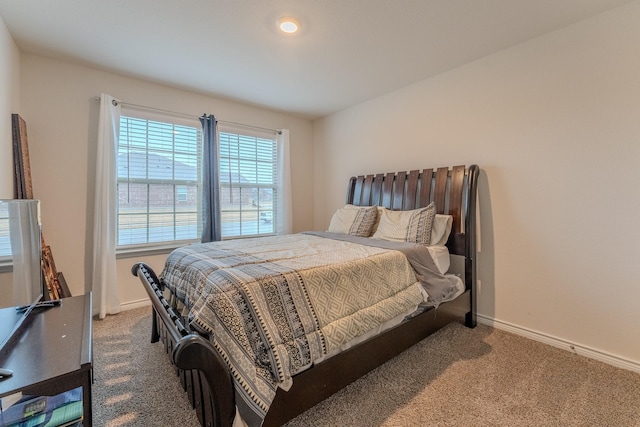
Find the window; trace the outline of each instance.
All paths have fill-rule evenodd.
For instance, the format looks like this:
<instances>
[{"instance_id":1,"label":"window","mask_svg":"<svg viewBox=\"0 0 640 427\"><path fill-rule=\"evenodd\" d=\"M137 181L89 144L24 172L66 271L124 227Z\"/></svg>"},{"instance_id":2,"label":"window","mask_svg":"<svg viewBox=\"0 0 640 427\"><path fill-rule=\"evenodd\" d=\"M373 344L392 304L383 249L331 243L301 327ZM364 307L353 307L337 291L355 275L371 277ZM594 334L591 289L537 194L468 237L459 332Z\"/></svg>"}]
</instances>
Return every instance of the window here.
<instances>
[{"instance_id":1,"label":"window","mask_svg":"<svg viewBox=\"0 0 640 427\"><path fill-rule=\"evenodd\" d=\"M187 202L188 198L188 193L189 187L187 186L176 186L176 200L179 202Z\"/></svg>"},{"instance_id":2,"label":"window","mask_svg":"<svg viewBox=\"0 0 640 427\"><path fill-rule=\"evenodd\" d=\"M10 242L8 205L4 203L0 203L0 265L10 265L12 261L11 242Z\"/></svg>"},{"instance_id":3,"label":"window","mask_svg":"<svg viewBox=\"0 0 640 427\"><path fill-rule=\"evenodd\" d=\"M123 111L120 120L120 130L117 160L117 177L118 207L117 224L118 234L117 243L120 250L133 248L199 240L201 233L201 154L202 142L201 127L198 120L188 121L166 117L158 117L135 111Z\"/></svg>"},{"instance_id":4,"label":"window","mask_svg":"<svg viewBox=\"0 0 640 427\"><path fill-rule=\"evenodd\" d=\"M117 243L119 252L131 250L171 246L200 240L202 229L202 132L199 120L188 121L131 110L124 110L121 116L117 163L117 181L118 203L117 225L118 233ZM249 132L231 127L220 126L218 132L220 156L220 187L222 234L223 239L274 234L276 221L277 179L277 155L275 135Z\"/></svg>"},{"instance_id":5,"label":"window","mask_svg":"<svg viewBox=\"0 0 640 427\"><path fill-rule=\"evenodd\" d=\"M229 127L219 126L218 136L220 147L220 190L222 230L223 238L255 236L275 233L277 189L277 160L276 139L274 134L253 133Z\"/></svg>"},{"instance_id":6,"label":"window","mask_svg":"<svg viewBox=\"0 0 640 427\"><path fill-rule=\"evenodd\" d=\"M21 273L13 278L23 280L35 274L40 272L41 246L41 229L39 201L31 199L0 200L0 272L12 271L15 265ZM29 293L25 287L24 292ZM7 297L11 300L11 294Z\"/></svg>"}]
</instances>

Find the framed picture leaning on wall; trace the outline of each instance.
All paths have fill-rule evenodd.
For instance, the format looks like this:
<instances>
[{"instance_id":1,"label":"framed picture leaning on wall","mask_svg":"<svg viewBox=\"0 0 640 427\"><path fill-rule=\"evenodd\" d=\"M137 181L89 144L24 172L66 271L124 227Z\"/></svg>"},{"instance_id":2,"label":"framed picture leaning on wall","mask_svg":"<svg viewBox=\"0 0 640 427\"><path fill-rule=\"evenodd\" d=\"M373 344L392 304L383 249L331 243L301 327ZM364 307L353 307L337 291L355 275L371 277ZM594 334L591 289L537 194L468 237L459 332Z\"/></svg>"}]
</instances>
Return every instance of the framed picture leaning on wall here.
<instances>
[{"instance_id":1,"label":"framed picture leaning on wall","mask_svg":"<svg viewBox=\"0 0 640 427\"><path fill-rule=\"evenodd\" d=\"M27 128L25 120L19 114L12 114L12 128L13 144L14 166L14 179L15 183L14 192L14 198L19 199L33 199L33 193L29 152L27 134ZM45 299L57 299L71 296L65 281L61 273L57 272L50 247L46 245L42 235L42 255L41 262L43 278L46 286Z\"/></svg>"}]
</instances>

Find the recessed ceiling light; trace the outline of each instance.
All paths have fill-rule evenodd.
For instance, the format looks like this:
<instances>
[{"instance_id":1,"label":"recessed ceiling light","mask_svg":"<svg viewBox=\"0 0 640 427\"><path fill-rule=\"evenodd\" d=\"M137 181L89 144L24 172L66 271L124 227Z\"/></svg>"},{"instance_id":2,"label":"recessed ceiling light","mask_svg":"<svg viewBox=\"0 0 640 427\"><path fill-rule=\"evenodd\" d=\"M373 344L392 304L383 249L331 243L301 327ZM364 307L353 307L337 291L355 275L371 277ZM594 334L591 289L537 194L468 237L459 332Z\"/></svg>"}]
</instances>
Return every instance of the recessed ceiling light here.
<instances>
[{"instance_id":1,"label":"recessed ceiling light","mask_svg":"<svg viewBox=\"0 0 640 427\"><path fill-rule=\"evenodd\" d=\"M297 21L291 18L284 18L279 21L279 28L284 32L288 34L292 34L297 32L299 28L299 25Z\"/></svg>"}]
</instances>

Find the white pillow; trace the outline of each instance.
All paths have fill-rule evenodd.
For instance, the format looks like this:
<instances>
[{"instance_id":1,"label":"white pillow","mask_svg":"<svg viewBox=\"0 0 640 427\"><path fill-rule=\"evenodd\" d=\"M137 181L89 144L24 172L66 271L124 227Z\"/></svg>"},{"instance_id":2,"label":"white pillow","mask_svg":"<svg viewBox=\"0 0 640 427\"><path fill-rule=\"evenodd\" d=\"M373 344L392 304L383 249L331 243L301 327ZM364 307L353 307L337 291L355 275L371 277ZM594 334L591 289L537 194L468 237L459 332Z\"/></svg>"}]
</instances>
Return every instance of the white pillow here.
<instances>
[{"instance_id":1,"label":"white pillow","mask_svg":"<svg viewBox=\"0 0 640 427\"><path fill-rule=\"evenodd\" d=\"M452 227L453 217L450 215L436 214L434 220L432 228L431 235L430 246L444 246L448 240Z\"/></svg>"},{"instance_id":2,"label":"white pillow","mask_svg":"<svg viewBox=\"0 0 640 427\"><path fill-rule=\"evenodd\" d=\"M376 206L362 207L351 205L345 205L345 207L339 209L333 214L327 231L336 233L352 235L362 237L369 237L377 221L378 211Z\"/></svg>"},{"instance_id":3,"label":"white pillow","mask_svg":"<svg viewBox=\"0 0 640 427\"><path fill-rule=\"evenodd\" d=\"M381 211L377 229L372 237L387 240L417 243L430 246L432 229L435 213L435 205L431 202L427 207L406 211L395 211L384 208Z\"/></svg>"}]
</instances>

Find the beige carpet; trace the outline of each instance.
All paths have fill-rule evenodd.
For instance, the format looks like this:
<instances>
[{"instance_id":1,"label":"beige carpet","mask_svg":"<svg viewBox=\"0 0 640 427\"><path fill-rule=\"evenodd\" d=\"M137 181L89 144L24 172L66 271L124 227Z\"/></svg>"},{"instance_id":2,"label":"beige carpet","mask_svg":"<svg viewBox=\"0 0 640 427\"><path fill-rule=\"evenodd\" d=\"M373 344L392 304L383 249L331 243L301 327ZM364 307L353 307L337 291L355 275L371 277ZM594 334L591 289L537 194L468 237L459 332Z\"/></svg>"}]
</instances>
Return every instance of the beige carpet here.
<instances>
[{"instance_id":1,"label":"beige carpet","mask_svg":"<svg viewBox=\"0 0 640 427\"><path fill-rule=\"evenodd\" d=\"M441 426L640 426L640 375L482 325L472 330L456 324L445 328L288 423L286 427L352 426L356 427ZM172 427L197 426L198 422L160 344L149 344L150 308L141 308L94 321L94 366L93 409L95 426L157 426Z\"/></svg>"}]
</instances>

